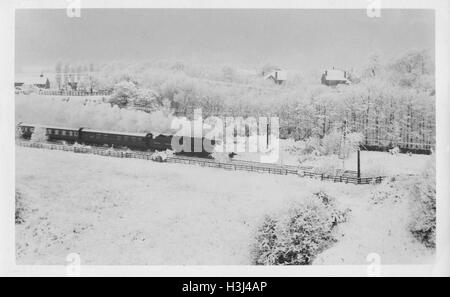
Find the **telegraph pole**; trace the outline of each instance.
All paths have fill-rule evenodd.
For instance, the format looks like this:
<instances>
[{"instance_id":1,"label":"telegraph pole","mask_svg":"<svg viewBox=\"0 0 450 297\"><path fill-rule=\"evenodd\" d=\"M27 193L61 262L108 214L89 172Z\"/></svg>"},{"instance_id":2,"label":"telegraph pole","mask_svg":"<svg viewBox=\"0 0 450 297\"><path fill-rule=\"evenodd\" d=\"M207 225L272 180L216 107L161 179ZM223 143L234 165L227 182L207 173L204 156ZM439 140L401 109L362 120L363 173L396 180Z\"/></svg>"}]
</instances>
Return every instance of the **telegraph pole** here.
<instances>
[{"instance_id":1,"label":"telegraph pole","mask_svg":"<svg viewBox=\"0 0 450 297\"><path fill-rule=\"evenodd\" d=\"M345 150L346 140L347 126L347 122L348 121L344 120L343 125L343 135L342 139L341 152L340 151L342 158L342 170L345 171Z\"/></svg>"},{"instance_id":2,"label":"telegraph pole","mask_svg":"<svg viewBox=\"0 0 450 297\"><path fill-rule=\"evenodd\" d=\"M360 164L360 148L358 148L357 153L357 171L358 185L360 182L361 175Z\"/></svg>"}]
</instances>

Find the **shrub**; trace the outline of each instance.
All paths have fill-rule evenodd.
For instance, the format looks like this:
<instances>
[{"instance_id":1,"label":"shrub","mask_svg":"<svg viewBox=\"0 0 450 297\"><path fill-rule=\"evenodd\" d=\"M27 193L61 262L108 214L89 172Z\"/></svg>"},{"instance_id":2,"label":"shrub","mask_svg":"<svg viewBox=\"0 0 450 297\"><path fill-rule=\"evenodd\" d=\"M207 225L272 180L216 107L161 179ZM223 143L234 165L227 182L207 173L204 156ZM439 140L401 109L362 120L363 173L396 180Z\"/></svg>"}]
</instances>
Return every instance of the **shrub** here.
<instances>
[{"instance_id":1,"label":"shrub","mask_svg":"<svg viewBox=\"0 0 450 297\"><path fill-rule=\"evenodd\" d=\"M137 89L134 83L129 81L121 81L114 86L114 90L110 100L109 102L117 105L120 107L125 107L129 102L131 100L136 97L137 91Z\"/></svg>"},{"instance_id":2,"label":"shrub","mask_svg":"<svg viewBox=\"0 0 450 297\"><path fill-rule=\"evenodd\" d=\"M334 130L328 134L324 136L321 142L321 150L323 155L340 155L346 158L353 152L357 150L363 138L362 134L358 133L348 133L346 136L345 143L343 143L343 136L341 131L337 130Z\"/></svg>"},{"instance_id":3,"label":"shrub","mask_svg":"<svg viewBox=\"0 0 450 297\"><path fill-rule=\"evenodd\" d=\"M154 161L161 162L166 162L168 157L172 157L174 154L174 152L170 150L165 150L167 151L160 151L162 152L156 151L151 155L151 159Z\"/></svg>"},{"instance_id":4,"label":"shrub","mask_svg":"<svg viewBox=\"0 0 450 297\"><path fill-rule=\"evenodd\" d=\"M300 155L307 155L312 154L317 151L320 151L320 141L318 138L312 137L305 140L295 141L289 138L286 142L286 146L285 150L290 153Z\"/></svg>"},{"instance_id":5,"label":"shrub","mask_svg":"<svg viewBox=\"0 0 450 297\"><path fill-rule=\"evenodd\" d=\"M435 160L434 157L425 171L413 186L412 189L411 194L413 198L413 218L409 228L411 233L426 246L433 248L436 246L436 195Z\"/></svg>"},{"instance_id":6,"label":"shrub","mask_svg":"<svg viewBox=\"0 0 450 297\"><path fill-rule=\"evenodd\" d=\"M311 264L315 257L332 243L336 241L333 232L334 227L339 223L346 220L347 211L343 212L336 209L333 199L324 193L320 192L315 194L304 203L297 205L292 205L288 210L283 212L277 216L266 215L263 222L257 231L255 248L254 249L254 263L258 265L306 265Z\"/></svg>"},{"instance_id":7,"label":"shrub","mask_svg":"<svg viewBox=\"0 0 450 297\"><path fill-rule=\"evenodd\" d=\"M15 224L21 224L25 222L24 218L23 218L25 210L25 208L23 204L23 199L20 193L21 192L16 191L15 196Z\"/></svg>"}]
</instances>

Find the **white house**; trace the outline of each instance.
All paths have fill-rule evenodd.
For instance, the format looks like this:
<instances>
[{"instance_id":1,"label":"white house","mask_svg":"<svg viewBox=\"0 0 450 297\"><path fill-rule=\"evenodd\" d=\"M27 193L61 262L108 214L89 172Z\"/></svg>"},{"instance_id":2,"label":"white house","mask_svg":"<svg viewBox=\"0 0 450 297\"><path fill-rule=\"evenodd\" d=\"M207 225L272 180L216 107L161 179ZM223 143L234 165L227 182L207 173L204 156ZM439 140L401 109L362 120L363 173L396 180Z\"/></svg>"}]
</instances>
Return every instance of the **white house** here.
<instances>
[{"instance_id":1,"label":"white house","mask_svg":"<svg viewBox=\"0 0 450 297\"><path fill-rule=\"evenodd\" d=\"M339 69L335 69L334 67L331 69L327 69L322 75L322 76L321 80L322 84L329 86L335 86L339 84L349 84L351 83L348 78L349 78L349 73L346 71Z\"/></svg>"},{"instance_id":2,"label":"white house","mask_svg":"<svg viewBox=\"0 0 450 297\"><path fill-rule=\"evenodd\" d=\"M287 80L287 72L278 68L269 72L264 78L273 80L276 84L281 84Z\"/></svg>"}]
</instances>

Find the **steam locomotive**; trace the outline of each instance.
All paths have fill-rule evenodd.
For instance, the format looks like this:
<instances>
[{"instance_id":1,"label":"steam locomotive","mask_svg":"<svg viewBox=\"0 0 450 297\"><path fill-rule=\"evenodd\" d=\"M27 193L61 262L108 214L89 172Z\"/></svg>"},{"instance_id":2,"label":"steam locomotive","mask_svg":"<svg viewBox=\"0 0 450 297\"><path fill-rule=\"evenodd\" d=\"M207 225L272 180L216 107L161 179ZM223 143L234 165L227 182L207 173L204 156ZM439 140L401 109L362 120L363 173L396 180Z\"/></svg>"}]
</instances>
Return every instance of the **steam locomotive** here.
<instances>
[{"instance_id":1,"label":"steam locomotive","mask_svg":"<svg viewBox=\"0 0 450 297\"><path fill-rule=\"evenodd\" d=\"M36 128L39 127L45 130L46 139L53 142L60 141L64 141L70 143L77 143L96 146L103 146L105 145L117 147L126 147L130 149L143 151L152 150L164 151L168 149L172 151L172 140L174 135L163 134L155 135L151 133L133 133L127 132L105 131L83 128L74 128L47 126L40 126L31 124L19 123L18 128L23 139L30 139ZM197 157L210 158L215 144L214 140L196 137L190 137L190 149L181 149L177 154L193 156ZM196 151L194 146L196 142L201 144L201 150ZM185 147L182 142L187 139L184 137L180 137L179 142L180 146Z\"/></svg>"}]
</instances>

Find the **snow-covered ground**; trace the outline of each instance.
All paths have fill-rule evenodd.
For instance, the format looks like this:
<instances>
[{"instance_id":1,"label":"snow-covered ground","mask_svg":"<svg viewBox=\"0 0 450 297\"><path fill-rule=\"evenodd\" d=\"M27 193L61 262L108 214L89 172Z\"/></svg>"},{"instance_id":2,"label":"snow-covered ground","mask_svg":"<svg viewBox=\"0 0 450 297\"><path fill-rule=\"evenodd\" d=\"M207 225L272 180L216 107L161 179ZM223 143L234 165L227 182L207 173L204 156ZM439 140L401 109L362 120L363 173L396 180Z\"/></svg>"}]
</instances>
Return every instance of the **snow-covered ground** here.
<instances>
[{"instance_id":1,"label":"snow-covered ground","mask_svg":"<svg viewBox=\"0 0 450 297\"><path fill-rule=\"evenodd\" d=\"M420 174L431 156L415 154L414 155L402 154L393 155L387 152L365 151L361 151L360 155L361 169L362 176L392 176L402 174ZM287 165L297 165L317 167L325 167L333 165L337 168L348 170L357 170L357 152L351 153L349 157L344 160L340 159L335 156L322 156L316 157L300 162L298 161L301 156L290 153L285 150L285 140L280 140L280 154L277 163ZM255 153L238 153L234 160L261 161L261 154Z\"/></svg>"},{"instance_id":2,"label":"snow-covered ground","mask_svg":"<svg viewBox=\"0 0 450 297\"><path fill-rule=\"evenodd\" d=\"M301 200L321 190L335 197L339 207L352 209L349 221L339 226L340 241L318 257L314 264L366 264L367 253L378 252L384 264L407 263L424 263L432 260L433 251L426 249L410 235L407 229L409 209L406 199L397 202L372 200L372 193L377 191L383 186L366 186L323 182L292 176L283 176L200 167L189 165L159 163L134 159L120 159L58 151L16 147L16 189L21 195L24 223L16 225L17 264L65 264L67 254L80 253L82 264L208 264L251 264L250 254L256 228L265 214L285 206L290 200Z\"/></svg>"}]
</instances>

